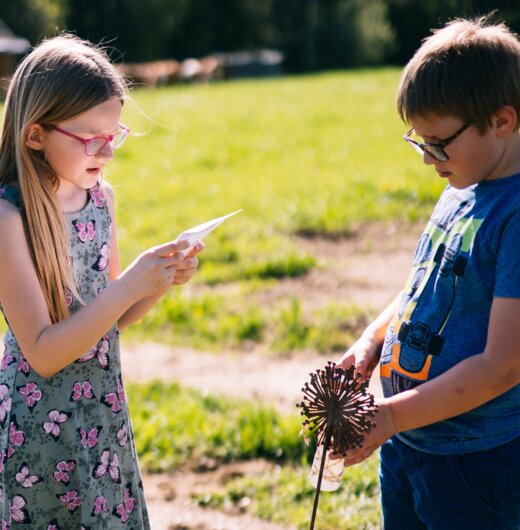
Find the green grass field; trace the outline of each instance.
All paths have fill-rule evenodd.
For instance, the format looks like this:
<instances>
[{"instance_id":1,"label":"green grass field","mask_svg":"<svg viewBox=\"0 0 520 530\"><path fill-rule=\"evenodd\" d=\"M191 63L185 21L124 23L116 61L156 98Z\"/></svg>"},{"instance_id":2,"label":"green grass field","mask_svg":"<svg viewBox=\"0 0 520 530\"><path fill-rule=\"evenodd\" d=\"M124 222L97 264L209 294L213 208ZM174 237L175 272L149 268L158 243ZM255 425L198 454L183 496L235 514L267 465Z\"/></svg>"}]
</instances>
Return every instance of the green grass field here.
<instances>
[{"instance_id":1,"label":"green grass field","mask_svg":"<svg viewBox=\"0 0 520 530\"><path fill-rule=\"evenodd\" d=\"M193 499L201 506L221 508L225 505L238 505L244 499L248 499L248 512L266 520L293 525L302 530L308 528L314 495L308 476L314 448L305 446L299 433L302 419L297 414L286 416L256 400L254 402L208 395L173 384L152 382L145 385L131 385L127 387L137 450L143 471L169 471L183 465L198 468L208 460L218 464L261 458L274 463L271 471L257 475L249 475L227 481L216 491L210 487L205 491L193 495ZM323 530L374 530L380 527L379 494L377 476L378 455L374 455L360 465L346 469L340 489L333 493L323 493L320 498L317 527Z\"/></svg>"},{"instance_id":2,"label":"green grass field","mask_svg":"<svg viewBox=\"0 0 520 530\"><path fill-rule=\"evenodd\" d=\"M432 176L402 139L406 127L397 116L394 99L400 70L387 68L203 85L134 90L124 110L123 120L133 132L104 175L115 188L118 202L118 228L123 265L128 265L143 249L174 238L185 228L240 208L244 211L207 237L199 273L188 286L171 290L142 323L125 333L127 340L155 340L208 349L238 348L246 342L258 343L275 352L306 348L322 352L341 351L363 327L372 314L372 308L334 303L317 314L308 311L306 300L296 298L261 307L254 296L280 278L300 276L321 265L318 258L303 251L296 236L349 236L366 222L412 221L426 217L443 185ZM347 326L342 315L357 315Z\"/></svg>"},{"instance_id":3,"label":"green grass field","mask_svg":"<svg viewBox=\"0 0 520 530\"><path fill-rule=\"evenodd\" d=\"M395 92L400 72L396 69L379 69L241 82L133 91L133 99L124 109L124 120L134 132L107 172L107 179L117 188L119 232L123 263L127 264L144 248L173 238L186 227L243 207L244 211L207 237L199 273L190 285L164 298L140 326L129 332L130 340L146 338L212 349L238 347L246 341L262 343L275 352L304 347L324 352L340 351L360 330L372 313L370 307L356 308L346 304L323 310L336 316L325 332L320 330L329 319L307 312L305 300L282 301L268 308L259 307L253 295L279 278L300 276L319 264L319 259L302 251L296 235L332 236L352 234L366 222L414 221L426 217L443 185L433 177L401 138L406 129L395 111ZM340 313L348 314L359 313L355 326L344 326ZM215 285L232 286L224 291L211 288Z\"/></svg>"}]
</instances>

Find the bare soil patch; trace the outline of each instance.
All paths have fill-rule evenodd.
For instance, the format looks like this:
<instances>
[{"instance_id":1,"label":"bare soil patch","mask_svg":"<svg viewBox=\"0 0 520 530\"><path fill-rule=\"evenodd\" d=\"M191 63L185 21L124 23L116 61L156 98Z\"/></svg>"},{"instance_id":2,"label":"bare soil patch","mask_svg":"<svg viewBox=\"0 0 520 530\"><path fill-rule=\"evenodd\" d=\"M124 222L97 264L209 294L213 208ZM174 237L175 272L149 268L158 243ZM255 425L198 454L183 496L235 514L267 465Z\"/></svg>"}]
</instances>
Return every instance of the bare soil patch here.
<instances>
[{"instance_id":1,"label":"bare soil patch","mask_svg":"<svg viewBox=\"0 0 520 530\"><path fill-rule=\"evenodd\" d=\"M236 504L225 506L223 511L198 507L191 499L192 494L217 491L229 480L243 476L260 475L275 467L274 464L260 460L236 463L220 467L214 470L203 473L195 473L186 469L167 474L148 474L143 477L144 486L153 530L288 530L293 528L284 525L280 525L260 520L247 514L247 508L251 500L247 498L240 499Z\"/></svg>"}]
</instances>

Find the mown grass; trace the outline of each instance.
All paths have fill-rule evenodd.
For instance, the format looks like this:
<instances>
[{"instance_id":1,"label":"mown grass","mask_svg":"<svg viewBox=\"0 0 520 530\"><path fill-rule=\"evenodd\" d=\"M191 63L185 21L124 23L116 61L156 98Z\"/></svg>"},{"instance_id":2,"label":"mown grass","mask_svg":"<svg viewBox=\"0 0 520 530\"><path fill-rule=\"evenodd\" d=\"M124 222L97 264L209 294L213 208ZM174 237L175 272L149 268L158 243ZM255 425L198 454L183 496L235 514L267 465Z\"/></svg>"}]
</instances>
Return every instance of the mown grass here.
<instances>
[{"instance_id":1,"label":"mown grass","mask_svg":"<svg viewBox=\"0 0 520 530\"><path fill-rule=\"evenodd\" d=\"M144 385L128 385L127 390L133 421L136 445L141 465L145 471L168 471L184 465L200 468L209 460L214 464L261 458L277 463L268 473L241 477L227 481L216 490L211 489L194 495L194 500L202 506L218 508L231 505L248 506L248 512L266 520L295 525L298 529L307 529L311 513L314 491L308 479L310 461L314 451L313 447L306 447L299 435L301 419L297 412L292 415L283 415L274 409L261 403L208 395L173 384L154 382ZM380 516L377 477L377 456L373 456L361 465L346 469L340 490L333 493L323 493L320 500L318 519L320 530L334 530L340 528L348 530L374 529L380 526Z\"/></svg>"},{"instance_id":2,"label":"mown grass","mask_svg":"<svg viewBox=\"0 0 520 530\"><path fill-rule=\"evenodd\" d=\"M334 318L335 327L328 326L326 334L312 329L317 316L307 309L308 300L298 299L289 309L285 300L271 308L259 307L250 289L264 289L275 279L300 276L320 265L319 257L308 254L298 244L297 234L331 237L352 234L364 223L406 221L425 217L438 196L442 185L434 178L428 178L419 158L409 148L401 138L405 128L395 113L394 95L400 72L391 68L209 85L134 91L136 105L126 105L124 119L136 134L121 148L107 176L117 189L121 250L125 265L144 248L175 237L183 228L243 207L243 211L207 237L199 272L192 285L169 294L144 322L135 339L145 333L147 338L208 348L235 347L251 341L265 344L272 352L303 347L325 352L341 351L361 327L346 330L341 318ZM349 314L354 310L350 303L332 301L334 315ZM226 284L240 286L222 294L211 287ZM360 321L367 321L375 308L362 307Z\"/></svg>"},{"instance_id":3,"label":"mown grass","mask_svg":"<svg viewBox=\"0 0 520 530\"><path fill-rule=\"evenodd\" d=\"M195 390L182 388L176 383L167 384L156 381L143 385L129 385L128 392L137 449L140 454L140 463L146 471L163 471L172 470L187 461L194 463L210 458L222 463L255 458L298 462L307 457L305 447L299 435L301 424L297 412L291 416L283 416L273 407L255 403L201 393Z\"/></svg>"},{"instance_id":4,"label":"mown grass","mask_svg":"<svg viewBox=\"0 0 520 530\"><path fill-rule=\"evenodd\" d=\"M443 184L431 175L401 137L406 128L395 112L395 92L400 73L395 67L215 84L134 90L121 118L133 132L106 170L105 178L116 188L118 231L123 265L127 265L144 249L176 237L184 228L243 207L243 211L207 237L199 272L188 287L174 289L146 318L140 331L127 332L130 341L141 337L211 349L253 341L275 351L304 347L326 352L345 348L337 343L349 339L339 319L335 329L319 338L308 326L315 318L307 308L308 300L298 299L294 310L279 304L270 312L259 309L256 298L249 296L251 289L264 289L277 279L301 277L320 265L319 257L303 250L296 235L333 237L352 234L366 222L414 221L425 217L437 198ZM222 284L239 285L236 296L214 292ZM347 300L334 313L353 312ZM288 318L295 333L292 337L280 329L287 325ZM373 308L363 307L363 318L368 319ZM236 306L245 320L237 317Z\"/></svg>"}]
</instances>

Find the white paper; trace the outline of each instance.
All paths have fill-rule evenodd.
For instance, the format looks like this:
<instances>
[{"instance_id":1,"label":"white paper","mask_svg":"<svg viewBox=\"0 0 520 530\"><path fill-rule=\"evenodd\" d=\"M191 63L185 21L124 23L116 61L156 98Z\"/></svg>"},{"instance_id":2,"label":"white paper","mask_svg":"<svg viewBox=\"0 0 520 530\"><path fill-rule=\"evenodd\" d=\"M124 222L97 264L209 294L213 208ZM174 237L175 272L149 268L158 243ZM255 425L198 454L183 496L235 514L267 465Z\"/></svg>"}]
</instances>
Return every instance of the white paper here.
<instances>
[{"instance_id":1,"label":"white paper","mask_svg":"<svg viewBox=\"0 0 520 530\"><path fill-rule=\"evenodd\" d=\"M242 209L236 211L226 215L216 218L193 227L186 230L181 233L177 238L178 241L186 240L190 243L190 247L194 246L198 242L202 240L202 239L216 228L223 222L230 217L233 216L242 211Z\"/></svg>"}]
</instances>

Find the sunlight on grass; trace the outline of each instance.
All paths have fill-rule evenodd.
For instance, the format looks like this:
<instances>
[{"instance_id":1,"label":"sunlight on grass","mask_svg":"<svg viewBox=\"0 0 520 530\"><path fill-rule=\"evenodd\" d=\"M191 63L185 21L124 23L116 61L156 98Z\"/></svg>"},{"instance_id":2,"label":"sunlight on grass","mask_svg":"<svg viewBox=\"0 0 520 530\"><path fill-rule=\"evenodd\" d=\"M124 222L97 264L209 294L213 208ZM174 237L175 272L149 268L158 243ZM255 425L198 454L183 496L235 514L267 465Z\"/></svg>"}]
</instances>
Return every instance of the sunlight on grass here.
<instances>
[{"instance_id":1,"label":"sunlight on grass","mask_svg":"<svg viewBox=\"0 0 520 530\"><path fill-rule=\"evenodd\" d=\"M174 383L167 384L156 381L143 385L126 385L139 460L144 471L169 471L180 466L197 467L209 460L219 464L261 458L276 463L268 473L254 474L226 481L216 492L210 489L194 495L194 500L201 506L220 508L240 505L243 499L248 499L248 513L267 520L294 525L300 529L308 528L314 493L308 477L314 447L306 447L299 435L302 420L297 411L292 415L284 415L259 401L249 401L205 394L198 391L181 387ZM379 527L380 515L377 474L378 456L374 455L360 465L346 469L340 490L333 493L321 493L318 518L320 529L372 530Z\"/></svg>"},{"instance_id":2,"label":"sunlight on grass","mask_svg":"<svg viewBox=\"0 0 520 530\"><path fill-rule=\"evenodd\" d=\"M350 235L366 222L416 221L428 215L444 184L430 172L401 138L406 129L397 116L394 99L400 71L394 67L300 76L132 91L135 102L125 104L123 120L133 132L106 172L106 178L116 189L118 230L123 266L128 265L143 249L174 238L187 227L243 207L243 211L207 237L199 272L192 282L205 292L194 300L190 287L176 289L177 293L153 309L144 326L148 340L171 341L172 333L163 333L169 318L170 326L185 322L174 334L187 345L207 347L225 338L226 344L240 342L237 337L260 341L271 334L264 331L267 319L280 318L269 326L283 328L285 319L295 318L280 311L267 317L251 304L256 301L242 294L238 303L247 321L244 329L229 330L235 317L218 316L217 330L209 330L214 300L211 285L303 276L319 265L316 257L300 248L294 235ZM304 331L309 340L297 340L298 347L314 347L326 352L331 346L318 346L319 340ZM291 348L291 341L278 336L267 347Z\"/></svg>"},{"instance_id":3,"label":"sunlight on grass","mask_svg":"<svg viewBox=\"0 0 520 530\"><path fill-rule=\"evenodd\" d=\"M213 491L197 494L193 496L199 505L217 508L248 504L248 513L273 522L293 525L300 530L308 530L315 491L308 478L309 472L308 466L300 467L285 465L276 468L272 471L258 476L247 476L230 481L224 485L223 491ZM335 492L322 492L317 513L317 527L321 530L375 530L381 527L380 519L379 492L377 477L378 457L374 455L358 466L346 468L340 489Z\"/></svg>"}]
</instances>

